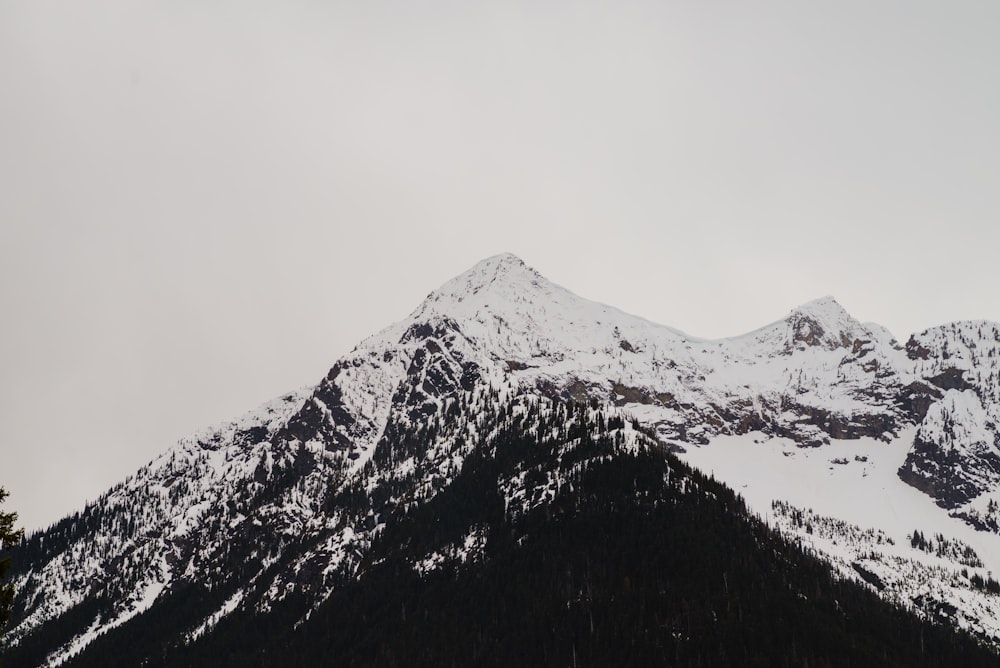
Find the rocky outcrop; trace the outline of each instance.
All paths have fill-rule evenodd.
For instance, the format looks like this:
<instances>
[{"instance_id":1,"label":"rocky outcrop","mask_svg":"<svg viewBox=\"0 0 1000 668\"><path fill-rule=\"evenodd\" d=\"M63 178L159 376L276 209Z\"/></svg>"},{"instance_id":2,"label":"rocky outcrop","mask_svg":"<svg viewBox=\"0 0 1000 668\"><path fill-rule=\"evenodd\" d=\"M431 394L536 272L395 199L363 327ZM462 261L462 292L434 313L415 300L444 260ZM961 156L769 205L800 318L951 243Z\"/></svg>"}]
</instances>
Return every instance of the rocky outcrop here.
<instances>
[{"instance_id":1,"label":"rocky outcrop","mask_svg":"<svg viewBox=\"0 0 1000 668\"><path fill-rule=\"evenodd\" d=\"M983 405L975 391L954 389L946 392L942 398L929 407L916 433L913 445L899 471L902 480L932 497L944 508L956 508L994 488L1000 480L1000 434L988 408Z\"/></svg>"}]
</instances>

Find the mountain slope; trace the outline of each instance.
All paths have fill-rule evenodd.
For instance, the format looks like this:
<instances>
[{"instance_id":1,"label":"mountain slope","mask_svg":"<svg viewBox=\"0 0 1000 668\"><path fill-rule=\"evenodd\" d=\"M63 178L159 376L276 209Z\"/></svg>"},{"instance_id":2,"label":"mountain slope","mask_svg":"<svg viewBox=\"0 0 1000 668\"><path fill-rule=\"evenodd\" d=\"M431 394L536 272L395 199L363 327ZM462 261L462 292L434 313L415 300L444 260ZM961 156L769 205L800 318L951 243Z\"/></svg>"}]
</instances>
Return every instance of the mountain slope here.
<instances>
[{"instance_id":1,"label":"mountain slope","mask_svg":"<svg viewBox=\"0 0 1000 668\"><path fill-rule=\"evenodd\" d=\"M617 416L578 405L518 400L477 407L477 417L500 428L468 451L463 469L429 502L409 507L395 503L380 520L382 528L354 576L317 608L305 597L293 597L267 613L240 607L211 633L187 644L164 642L161 630L186 617L190 596L180 597L96 641L70 666L314 665L332 660L344 666L445 665L654 665L898 665L902 666L995 665L997 656L945 627L923 622L884 603L860 585L832 578L826 565L779 536L749 514L735 493L691 470Z\"/></svg>"},{"instance_id":2,"label":"mountain slope","mask_svg":"<svg viewBox=\"0 0 1000 668\"><path fill-rule=\"evenodd\" d=\"M462 475L468 455L496 436L513 406L542 402L576 402L624 411L661 444L722 477L748 496L753 510L830 559L842 576L871 584L872 569L880 571L879 582L909 582L925 566L943 574L923 589L881 587L884 596L994 639L1000 638L998 598L985 584L1000 567L1000 537L997 533L997 422L1000 410L997 325L962 322L916 334L902 347L882 327L859 323L828 297L797 308L786 318L743 336L710 342L577 297L506 254L483 261L430 294L410 316L367 339L336 363L316 386L285 396L235 421L183 441L85 510L30 538L17 550L21 603L9 636L22 665L59 665L106 633L108 640L173 607L186 612L158 632L200 642L239 610L253 617L296 604L312 608L358 580L394 512L426 506ZM774 505L790 499L804 510L814 504L801 483L845 490L870 478L912 512L860 513L847 492L818 499L836 534L820 540ZM970 546L978 561L948 552L929 564L925 550L910 544L913 532L932 527L950 543ZM728 467L756 445L764 445L766 466ZM508 483L505 504L528 495L525 476ZM895 545L883 551L858 538L881 530ZM879 505L877 490L865 502Z\"/></svg>"}]
</instances>

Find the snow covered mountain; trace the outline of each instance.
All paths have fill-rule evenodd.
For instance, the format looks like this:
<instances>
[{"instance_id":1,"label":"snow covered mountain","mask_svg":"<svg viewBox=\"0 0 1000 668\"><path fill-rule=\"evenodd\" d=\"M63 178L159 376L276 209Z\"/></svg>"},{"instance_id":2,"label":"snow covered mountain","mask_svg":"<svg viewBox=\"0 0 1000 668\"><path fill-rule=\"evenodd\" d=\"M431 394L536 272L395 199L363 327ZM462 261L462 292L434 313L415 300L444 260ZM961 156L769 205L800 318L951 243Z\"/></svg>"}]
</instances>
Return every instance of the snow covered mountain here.
<instances>
[{"instance_id":1,"label":"snow covered mountain","mask_svg":"<svg viewBox=\"0 0 1000 668\"><path fill-rule=\"evenodd\" d=\"M425 505L457 478L469 458L513 421L568 405L588 405L592 419L615 424L618 452L663 446L734 488L772 526L828 560L837 573L876 589L884 598L1000 642L1000 587L991 576L1000 569L1000 325L986 322L955 323L917 333L901 344L881 326L859 323L829 296L796 308L786 318L743 336L706 341L577 296L548 281L511 254L490 257L431 293L410 316L365 340L335 364L316 386L283 396L240 418L187 438L83 510L25 541L18 551L20 604L8 635L14 651L40 665L61 665L168 600L194 618L171 631L189 641L204 637L237 610L274 611L291 600L321 602L370 566L389 514ZM515 517L557 497L562 483L556 474L523 470L502 484L505 513ZM452 542L431 547L411 564L420 573L477 559L487 538L475 528Z\"/></svg>"}]
</instances>

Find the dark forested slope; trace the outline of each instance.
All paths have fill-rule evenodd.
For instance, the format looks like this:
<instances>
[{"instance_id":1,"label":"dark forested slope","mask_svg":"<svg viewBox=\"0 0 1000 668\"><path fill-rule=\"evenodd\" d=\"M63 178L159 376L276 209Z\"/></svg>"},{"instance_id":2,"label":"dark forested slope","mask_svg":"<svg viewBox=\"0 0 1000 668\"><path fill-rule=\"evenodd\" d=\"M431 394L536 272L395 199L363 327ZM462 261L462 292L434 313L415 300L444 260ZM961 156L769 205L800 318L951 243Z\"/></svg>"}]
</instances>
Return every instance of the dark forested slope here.
<instances>
[{"instance_id":1,"label":"dark forested slope","mask_svg":"<svg viewBox=\"0 0 1000 668\"><path fill-rule=\"evenodd\" d=\"M828 566L778 535L749 513L734 491L694 471L616 418L580 405L566 405L545 416L535 413L514 421L470 452L459 475L428 502L387 512L382 530L355 576L345 580L324 603L313 609L306 598L291 597L266 612L244 608L223 619L212 633L187 643L177 641L188 615L208 593L188 589L94 642L70 666L511 666L997 666L1000 659L971 638L890 606L859 584L838 580ZM429 566L428 553L450 555Z\"/></svg>"}]
</instances>

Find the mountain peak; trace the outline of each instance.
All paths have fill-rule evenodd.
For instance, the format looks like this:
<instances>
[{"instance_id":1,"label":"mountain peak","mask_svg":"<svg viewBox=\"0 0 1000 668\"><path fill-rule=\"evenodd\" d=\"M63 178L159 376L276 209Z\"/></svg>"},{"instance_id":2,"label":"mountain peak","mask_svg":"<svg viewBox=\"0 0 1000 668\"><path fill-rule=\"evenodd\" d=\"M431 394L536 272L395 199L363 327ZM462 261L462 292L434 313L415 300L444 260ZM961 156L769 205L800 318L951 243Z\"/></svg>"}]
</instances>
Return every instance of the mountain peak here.
<instances>
[{"instance_id":1,"label":"mountain peak","mask_svg":"<svg viewBox=\"0 0 1000 668\"><path fill-rule=\"evenodd\" d=\"M649 469L667 449L746 492L748 513L770 514L785 546L803 539L840 574L883 588L890 601L941 613L1000 647L997 588L988 573L1000 570L999 501L1000 366L994 361L1000 330L988 323L958 323L918 334L902 349L877 326L860 324L832 296L815 299L748 335L715 341L698 340L577 295L547 280L510 253L486 258L432 292L411 316L370 337L334 365L316 386L282 398L234 421L187 439L82 510L18 547L13 583L22 598L3 659L13 665L106 664L109 655L130 666L158 652L174 664L201 665L188 650L210 652L261 625L275 626L282 648L299 644L283 621L323 614L323 629L339 628L344 602L359 599L353 592L391 592L443 581L432 570L476 569L494 563L525 537L525 559L549 543L522 532L566 517L564 509L591 510L606 486L609 517L622 517L622 499L644 499L643 509L678 502L705 488L686 468ZM204 592L196 611L175 612L191 591ZM935 553L908 534L915 526L934 536ZM618 458L642 455L627 469L607 468ZM351 646L351 632L316 647ZM411 600L377 600L382 608ZM823 540L810 543L815 525ZM198 640L221 628L216 640Z\"/></svg>"},{"instance_id":2,"label":"mountain peak","mask_svg":"<svg viewBox=\"0 0 1000 668\"><path fill-rule=\"evenodd\" d=\"M413 315L425 314L428 310L441 310L442 303L451 306L459 304L474 305L486 305L493 296L505 301L513 301L527 293L536 292L550 285L539 273L527 265L518 257L511 253L501 253L484 259L430 293L425 301Z\"/></svg>"},{"instance_id":3,"label":"mountain peak","mask_svg":"<svg viewBox=\"0 0 1000 668\"><path fill-rule=\"evenodd\" d=\"M855 339L861 338L866 329L831 296L824 296L801 305L793 310L786 319L791 331L791 340L811 346L819 346L830 349L849 346Z\"/></svg>"},{"instance_id":4,"label":"mountain peak","mask_svg":"<svg viewBox=\"0 0 1000 668\"><path fill-rule=\"evenodd\" d=\"M517 266L526 266L522 259L513 253L507 252L502 252L486 258L477 263L476 267L483 265L488 265L511 264Z\"/></svg>"},{"instance_id":5,"label":"mountain peak","mask_svg":"<svg viewBox=\"0 0 1000 668\"><path fill-rule=\"evenodd\" d=\"M836 309L843 310L843 308L832 295L826 295L814 299L804 303L795 308L796 311L804 311L821 310Z\"/></svg>"},{"instance_id":6,"label":"mountain peak","mask_svg":"<svg viewBox=\"0 0 1000 668\"><path fill-rule=\"evenodd\" d=\"M497 281L526 280L530 281L540 279L541 275L533 269L529 267L517 256L511 253L502 253L485 258L466 271L444 285L438 292L442 292L447 288L471 289L475 293Z\"/></svg>"}]
</instances>

